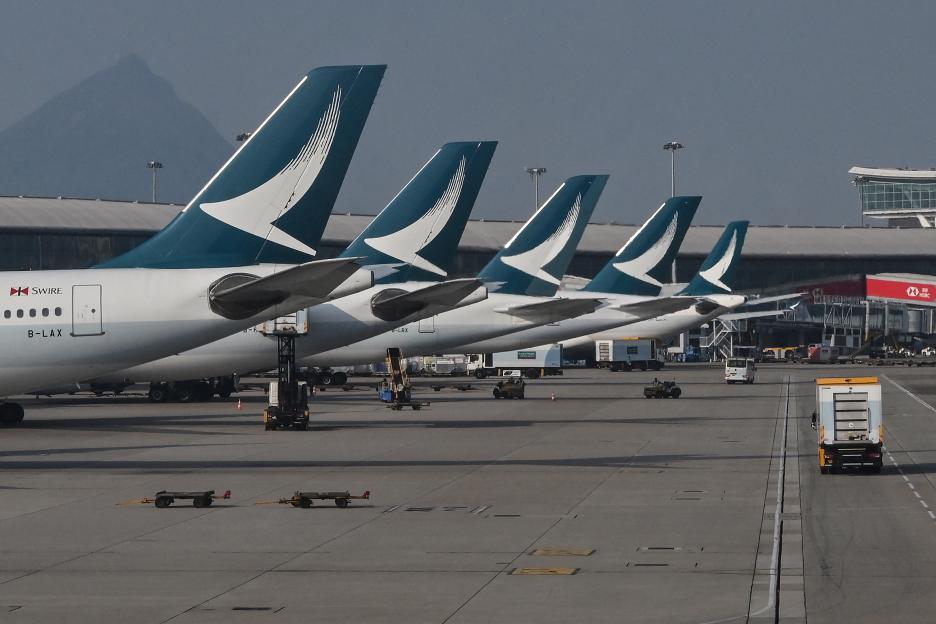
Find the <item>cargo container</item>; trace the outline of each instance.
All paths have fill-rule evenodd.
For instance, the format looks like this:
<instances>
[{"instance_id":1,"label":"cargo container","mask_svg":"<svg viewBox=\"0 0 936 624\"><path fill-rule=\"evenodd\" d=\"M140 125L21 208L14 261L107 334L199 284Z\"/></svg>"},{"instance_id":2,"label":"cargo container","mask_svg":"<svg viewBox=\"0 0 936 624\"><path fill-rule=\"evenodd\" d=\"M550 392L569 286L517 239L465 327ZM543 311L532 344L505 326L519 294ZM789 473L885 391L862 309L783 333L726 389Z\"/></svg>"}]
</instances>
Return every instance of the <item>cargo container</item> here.
<instances>
[{"instance_id":1,"label":"cargo container","mask_svg":"<svg viewBox=\"0 0 936 624\"><path fill-rule=\"evenodd\" d=\"M507 370L520 370L526 378L533 379L543 376L556 375L562 375L562 347L558 344L550 344L521 350L484 354L472 354L468 356L468 374L472 374L480 380L488 376L503 376Z\"/></svg>"},{"instance_id":2,"label":"cargo container","mask_svg":"<svg viewBox=\"0 0 936 624\"><path fill-rule=\"evenodd\" d=\"M629 338L629 339L595 340L596 366L604 368L609 368L613 371L629 371L635 369L644 370L660 370L664 365L663 352L657 348L655 340L648 339Z\"/></svg>"}]
</instances>

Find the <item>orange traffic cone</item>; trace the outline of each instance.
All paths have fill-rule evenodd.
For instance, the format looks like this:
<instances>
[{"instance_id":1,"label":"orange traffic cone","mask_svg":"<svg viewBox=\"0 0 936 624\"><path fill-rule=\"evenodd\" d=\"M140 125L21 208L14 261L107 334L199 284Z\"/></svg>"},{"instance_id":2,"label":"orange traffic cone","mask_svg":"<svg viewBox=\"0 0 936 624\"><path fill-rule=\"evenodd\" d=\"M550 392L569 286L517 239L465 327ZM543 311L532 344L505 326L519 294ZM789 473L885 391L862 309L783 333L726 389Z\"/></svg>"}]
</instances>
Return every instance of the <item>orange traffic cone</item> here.
<instances>
[{"instance_id":1,"label":"orange traffic cone","mask_svg":"<svg viewBox=\"0 0 936 624\"><path fill-rule=\"evenodd\" d=\"M551 393L550 401L555 401L557 398L555 393Z\"/></svg>"},{"instance_id":2,"label":"orange traffic cone","mask_svg":"<svg viewBox=\"0 0 936 624\"><path fill-rule=\"evenodd\" d=\"M238 399L236 410L242 410L242 403L241 399Z\"/></svg>"}]
</instances>

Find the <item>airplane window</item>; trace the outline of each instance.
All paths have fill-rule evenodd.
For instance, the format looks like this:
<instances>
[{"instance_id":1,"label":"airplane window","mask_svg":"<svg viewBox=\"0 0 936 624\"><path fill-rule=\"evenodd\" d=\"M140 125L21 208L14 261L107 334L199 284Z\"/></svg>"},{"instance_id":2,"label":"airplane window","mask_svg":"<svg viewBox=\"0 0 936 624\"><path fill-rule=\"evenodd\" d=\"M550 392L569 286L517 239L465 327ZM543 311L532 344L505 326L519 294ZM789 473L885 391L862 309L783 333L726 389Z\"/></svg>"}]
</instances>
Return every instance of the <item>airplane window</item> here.
<instances>
[{"instance_id":1,"label":"airplane window","mask_svg":"<svg viewBox=\"0 0 936 624\"><path fill-rule=\"evenodd\" d=\"M47 308L43 308L42 311L42 316L44 317L48 317L49 315L49 309Z\"/></svg>"},{"instance_id":2,"label":"airplane window","mask_svg":"<svg viewBox=\"0 0 936 624\"><path fill-rule=\"evenodd\" d=\"M29 316L31 317L35 317L36 315L36 309L30 309L29 312Z\"/></svg>"},{"instance_id":3,"label":"airplane window","mask_svg":"<svg viewBox=\"0 0 936 624\"><path fill-rule=\"evenodd\" d=\"M17 318L23 318L24 314L23 310L22 309L18 309L17 312Z\"/></svg>"},{"instance_id":4,"label":"airplane window","mask_svg":"<svg viewBox=\"0 0 936 624\"><path fill-rule=\"evenodd\" d=\"M4 318L8 319L11 318L12 315L10 310L5 310L4 313Z\"/></svg>"},{"instance_id":5,"label":"airplane window","mask_svg":"<svg viewBox=\"0 0 936 624\"><path fill-rule=\"evenodd\" d=\"M55 310L55 316L61 316L62 314L62 310L60 307L56 307Z\"/></svg>"}]
</instances>

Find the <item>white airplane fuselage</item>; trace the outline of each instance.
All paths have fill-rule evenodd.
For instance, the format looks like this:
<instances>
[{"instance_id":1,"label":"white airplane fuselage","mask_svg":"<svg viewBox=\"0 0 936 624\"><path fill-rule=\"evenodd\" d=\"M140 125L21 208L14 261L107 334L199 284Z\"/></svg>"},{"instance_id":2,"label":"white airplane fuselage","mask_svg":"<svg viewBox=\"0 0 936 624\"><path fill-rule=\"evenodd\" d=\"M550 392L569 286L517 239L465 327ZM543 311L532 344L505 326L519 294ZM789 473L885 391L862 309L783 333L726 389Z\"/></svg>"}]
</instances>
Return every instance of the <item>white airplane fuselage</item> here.
<instances>
[{"instance_id":1,"label":"white airplane fuselage","mask_svg":"<svg viewBox=\"0 0 936 624\"><path fill-rule=\"evenodd\" d=\"M649 297L582 291L559 291L563 297L597 297L607 300L607 305L590 314L512 333L492 339L458 346L457 352L472 353L493 353L557 343L569 346L565 341L575 342L574 338L585 337L586 341L595 340L594 336L609 333L619 336L644 336L634 331L650 326L658 329L665 326L692 323L691 328L705 322L706 318L695 312L695 306L673 313L651 318L615 309L610 306L631 304L654 299ZM745 301L743 297L720 295L709 297L727 305L719 308L715 315L722 314Z\"/></svg>"},{"instance_id":2,"label":"white airplane fuselage","mask_svg":"<svg viewBox=\"0 0 936 624\"><path fill-rule=\"evenodd\" d=\"M709 297L717 301L722 297L727 305L720 306L706 314L700 314L694 306L690 308L624 326L619 329L611 329L600 331L561 341L563 348L573 348L592 344L596 340L609 340L631 338L652 338L660 340L666 339L699 327L703 324L723 314L729 313L744 302L744 297L729 295L718 295Z\"/></svg>"},{"instance_id":3,"label":"white airplane fuselage","mask_svg":"<svg viewBox=\"0 0 936 624\"><path fill-rule=\"evenodd\" d=\"M259 314L240 320L231 320L215 313L209 308L208 293L213 282L232 273L245 273L261 277L268 276L293 265L252 265L241 267L186 269L100 269L5 272L0 275L0 381L0 397L87 379L211 342L270 317L295 311L279 306L268 307Z\"/></svg>"},{"instance_id":4,"label":"white airplane fuselage","mask_svg":"<svg viewBox=\"0 0 936 624\"><path fill-rule=\"evenodd\" d=\"M483 301L407 324L360 342L327 351L302 359L301 363L306 365L327 366L366 364L383 361L388 347L399 347L405 357L429 355L445 352L458 345L485 340L518 331L542 325L549 321L538 322L524 319L500 310L513 306L519 306L547 301L552 298L499 293L493 292Z\"/></svg>"},{"instance_id":5,"label":"white airplane fuselage","mask_svg":"<svg viewBox=\"0 0 936 624\"><path fill-rule=\"evenodd\" d=\"M94 378L81 378L98 382L159 381L179 381L271 370L277 367L277 337L263 334L261 326L253 326L237 333L194 349ZM295 340L296 357L300 359L378 335L422 317L434 315L451 308L434 305L396 321L382 320L374 315L370 301L383 291L390 289L412 292L435 284L428 282L407 282L399 284L378 285L344 297L307 308L308 332L297 336ZM463 305L482 300L487 292L481 287L462 300Z\"/></svg>"}]
</instances>

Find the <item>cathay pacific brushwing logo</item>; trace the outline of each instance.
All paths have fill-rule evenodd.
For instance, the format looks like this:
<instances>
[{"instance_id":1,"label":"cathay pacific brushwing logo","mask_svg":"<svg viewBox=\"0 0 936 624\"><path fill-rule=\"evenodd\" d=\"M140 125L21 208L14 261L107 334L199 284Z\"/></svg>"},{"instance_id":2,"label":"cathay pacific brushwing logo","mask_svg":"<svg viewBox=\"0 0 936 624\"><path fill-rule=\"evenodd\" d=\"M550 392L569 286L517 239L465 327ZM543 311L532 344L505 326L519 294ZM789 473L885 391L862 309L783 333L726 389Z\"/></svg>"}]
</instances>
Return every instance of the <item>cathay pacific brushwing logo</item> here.
<instances>
[{"instance_id":1,"label":"cathay pacific brushwing logo","mask_svg":"<svg viewBox=\"0 0 936 624\"><path fill-rule=\"evenodd\" d=\"M242 195L218 202L210 202L199 204L202 210L213 217L235 228L295 250L314 256L316 251L274 225L275 221L294 207L304 196L315 182L327 158L336 134L340 113L341 90L340 86L335 92L329 106L319 121L315 131L307 142L284 168L264 183Z\"/></svg>"},{"instance_id":2,"label":"cathay pacific brushwing logo","mask_svg":"<svg viewBox=\"0 0 936 624\"><path fill-rule=\"evenodd\" d=\"M723 283L722 279L730 267L734 257L737 244L737 230L735 230L725 252L719 260L709 268L699 272L700 276L711 284L731 293L731 288Z\"/></svg>"},{"instance_id":3,"label":"cathay pacific brushwing logo","mask_svg":"<svg viewBox=\"0 0 936 624\"><path fill-rule=\"evenodd\" d=\"M544 267L557 257L567 245L572 235L581 210L581 194L578 194L569 212L558 229L539 245L527 251L510 256L501 256L502 262L527 274L538 278L555 285L560 285L560 280L544 270Z\"/></svg>"},{"instance_id":4,"label":"cathay pacific brushwing logo","mask_svg":"<svg viewBox=\"0 0 936 624\"><path fill-rule=\"evenodd\" d=\"M660 238L642 254L634 259L612 263L614 268L641 281L658 286L662 286L661 282L649 275L649 272L659 265L666 255L674 241L677 231L678 213L674 213L673 218ZM630 242L619 253L625 251Z\"/></svg>"},{"instance_id":5,"label":"cathay pacific brushwing logo","mask_svg":"<svg viewBox=\"0 0 936 624\"><path fill-rule=\"evenodd\" d=\"M450 180L446 188L431 209L405 228L381 237L365 238L364 242L372 248L389 256L408 263L413 266L441 276L446 276L447 272L418 254L430 244L442 231L453 215L461 194L465 178L466 158L462 157L456 171Z\"/></svg>"}]
</instances>

